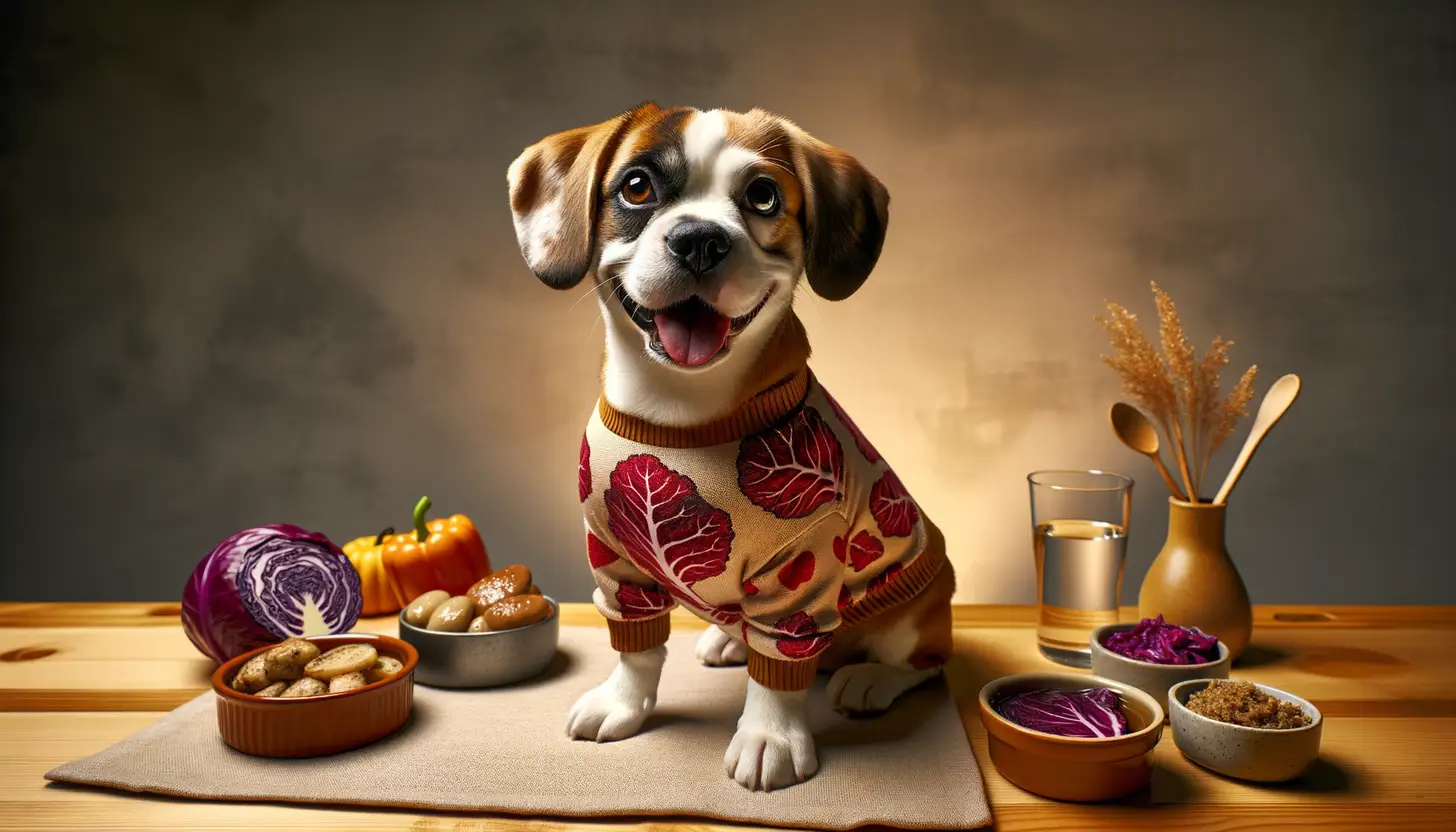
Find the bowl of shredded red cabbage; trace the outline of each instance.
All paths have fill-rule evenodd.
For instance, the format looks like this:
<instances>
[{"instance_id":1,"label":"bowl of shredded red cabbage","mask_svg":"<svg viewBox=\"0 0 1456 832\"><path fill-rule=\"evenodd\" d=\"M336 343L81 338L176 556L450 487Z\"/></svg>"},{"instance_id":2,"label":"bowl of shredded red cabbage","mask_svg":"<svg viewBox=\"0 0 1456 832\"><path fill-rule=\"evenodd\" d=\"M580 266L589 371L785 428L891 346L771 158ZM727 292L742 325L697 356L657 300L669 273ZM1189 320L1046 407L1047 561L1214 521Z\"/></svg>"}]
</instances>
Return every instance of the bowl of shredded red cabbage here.
<instances>
[{"instance_id":1,"label":"bowl of shredded red cabbage","mask_svg":"<svg viewBox=\"0 0 1456 832\"><path fill-rule=\"evenodd\" d=\"M1113 653L1133 660L1162 665L1199 665L1217 661L1220 655L1218 638L1197 628L1170 624L1160 614L1155 618L1144 618L1131 629L1114 632L1103 640L1103 646Z\"/></svg>"}]
</instances>

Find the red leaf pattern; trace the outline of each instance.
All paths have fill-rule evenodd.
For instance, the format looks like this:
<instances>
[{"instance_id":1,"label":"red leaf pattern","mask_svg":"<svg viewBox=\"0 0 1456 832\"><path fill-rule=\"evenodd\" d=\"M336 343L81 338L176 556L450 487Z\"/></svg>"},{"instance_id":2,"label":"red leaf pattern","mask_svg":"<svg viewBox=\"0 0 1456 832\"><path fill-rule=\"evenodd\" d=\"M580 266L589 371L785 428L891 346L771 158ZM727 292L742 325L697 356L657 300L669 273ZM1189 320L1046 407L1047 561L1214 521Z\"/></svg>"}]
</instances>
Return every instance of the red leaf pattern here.
<instances>
[{"instance_id":1,"label":"red leaf pattern","mask_svg":"<svg viewBox=\"0 0 1456 832\"><path fill-rule=\"evenodd\" d=\"M776 642L776 647L782 655L792 659L805 659L816 655L828 647L832 640L832 633L819 633L813 619L806 612L800 611L775 623L775 630L782 634Z\"/></svg>"},{"instance_id":2,"label":"red leaf pattern","mask_svg":"<svg viewBox=\"0 0 1456 832\"><path fill-rule=\"evenodd\" d=\"M734 535L729 514L707 503L690 478L672 470L651 454L636 454L625 459L612 470L604 497L611 531L621 543L632 563L682 602L705 613L718 623L737 623L742 610L736 605L718 606L706 602L692 590L693 583L725 573Z\"/></svg>"},{"instance_id":3,"label":"red leaf pattern","mask_svg":"<svg viewBox=\"0 0 1456 832\"><path fill-rule=\"evenodd\" d=\"M756 585L749 581L745 581L743 585L743 590L745 595L750 596L758 594L759 591Z\"/></svg>"},{"instance_id":4,"label":"red leaf pattern","mask_svg":"<svg viewBox=\"0 0 1456 832\"><path fill-rule=\"evenodd\" d=\"M805 551L783 566L778 573L779 582L788 590L796 590L804 583L812 579L815 568L815 557L811 551Z\"/></svg>"},{"instance_id":5,"label":"red leaf pattern","mask_svg":"<svg viewBox=\"0 0 1456 832\"><path fill-rule=\"evenodd\" d=\"M882 573L870 581L867 587L866 594L871 594L880 590L893 581L896 576L903 570L901 564L893 564Z\"/></svg>"},{"instance_id":6,"label":"red leaf pattern","mask_svg":"<svg viewBox=\"0 0 1456 832\"><path fill-rule=\"evenodd\" d=\"M620 584L616 593L617 604L624 618L629 620L654 617L670 609L672 605L672 598L666 594L650 589L631 584Z\"/></svg>"},{"instance_id":7,"label":"red leaf pattern","mask_svg":"<svg viewBox=\"0 0 1456 832\"><path fill-rule=\"evenodd\" d=\"M867 461L873 464L880 462L882 458L877 450L842 408L834 397L824 390L824 395L841 424L851 433L858 448Z\"/></svg>"},{"instance_id":8,"label":"red leaf pattern","mask_svg":"<svg viewBox=\"0 0 1456 832\"><path fill-rule=\"evenodd\" d=\"M839 591L837 602L838 609L842 610L852 602L852 596L847 587L841 584Z\"/></svg>"},{"instance_id":9,"label":"red leaf pattern","mask_svg":"<svg viewBox=\"0 0 1456 832\"><path fill-rule=\"evenodd\" d=\"M886 537L909 537L920 518L918 508L894 472L887 470L872 487L870 497L870 510L882 535Z\"/></svg>"},{"instance_id":10,"label":"red leaf pattern","mask_svg":"<svg viewBox=\"0 0 1456 832\"><path fill-rule=\"evenodd\" d=\"M588 530L587 535L587 550L589 563L593 569L601 568L618 560L619 556L593 533Z\"/></svg>"},{"instance_id":11,"label":"red leaf pattern","mask_svg":"<svg viewBox=\"0 0 1456 832\"><path fill-rule=\"evenodd\" d=\"M579 501L584 502L591 493L592 489L590 462L590 446L585 432L582 437L579 453L578 478L578 485Z\"/></svg>"},{"instance_id":12,"label":"red leaf pattern","mask_svg":"<svg viewBox=\"0 0 1456 832\"><path fill-rule=\"evenodd\" d=\"M740 445L737 466L740 489L753 504L783 519L806 517L819 507L838 498L843 476L843 450L830 427L813 407L805 407L784 425L745 438Z\"/></svg>"},{"instance_id":13,"label":"red leaf pattern","mask_svg":"<svg viewBox=\"0 0 1456 832\"><path fill-rule=\"evenodd\" d=\"M834 547L836 555L842 562L848 562L855 571L862 571L884 554L884 546L882 542L867 531L861 529L850 542L847 536L834 538Z\"/></svg>"}]
</instances>

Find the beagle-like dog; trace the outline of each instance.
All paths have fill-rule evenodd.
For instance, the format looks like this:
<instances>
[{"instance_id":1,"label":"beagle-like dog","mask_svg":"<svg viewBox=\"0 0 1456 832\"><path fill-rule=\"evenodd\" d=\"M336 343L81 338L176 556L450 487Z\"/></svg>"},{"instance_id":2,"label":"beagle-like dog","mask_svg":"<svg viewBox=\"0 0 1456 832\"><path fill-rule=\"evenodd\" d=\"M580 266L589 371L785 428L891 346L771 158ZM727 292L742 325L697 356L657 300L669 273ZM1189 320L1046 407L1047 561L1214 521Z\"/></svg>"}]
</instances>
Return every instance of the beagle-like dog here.
<instances>
[{"instance_id":1,"label":"beagle-like dog","mask_svg":"<svg viewBox=\"0 0 1456 832\"><path fill-rule=\"evenodd\" d=\"M559 290L590 280L607 330L601 395L582 440L578 480L597 606L606 617L619 664L607 680L578 699L566 722L571 737L605 742L631 737L654 707L673 606L681 605L711 624L697 643L697 656L705 665L748 665L745 707L724 760L728 775L749 789L777 789L811 777L819 767L807 715L807 691L817 671L830 671L829 698L840 711L859 714L883 711L907 690L936 675L951 653L950 601L955 581L942 538L871 443L808 369L809 346L792 304L802 277L810 290L831 301L847 298L863 284L879 258L888 224L888 190L858 162L770 112L664 108L648 103L604 122L555 134L527 148L508 168L510 203L521 253L539 280Z\"/></svg>"}]
</instances>

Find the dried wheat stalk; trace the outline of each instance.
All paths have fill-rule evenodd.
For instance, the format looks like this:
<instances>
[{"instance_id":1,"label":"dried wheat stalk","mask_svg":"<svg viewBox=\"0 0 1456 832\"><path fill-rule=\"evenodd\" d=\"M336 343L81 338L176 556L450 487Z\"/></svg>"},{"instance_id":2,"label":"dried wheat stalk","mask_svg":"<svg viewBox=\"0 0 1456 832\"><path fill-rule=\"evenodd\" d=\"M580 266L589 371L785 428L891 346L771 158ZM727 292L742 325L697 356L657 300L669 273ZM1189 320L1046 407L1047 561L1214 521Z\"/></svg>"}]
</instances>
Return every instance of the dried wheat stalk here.
<instances>
[{"instance_id":1,"label":"dried wheat stalk","mask_svg":"<svg viewBox=\"0 0 1456 832\"><path fill-rule=\"evenodd\" d=\"M1214 436L1216 423L1223 404L1219 399L1221 370L1228 362L1228 350L1234 343L1215 336L1210 348L1203 356L1195 370L1196 388L1198 392L1197 406L1189 410L1195 421L1193 454L1202 463L1195 467L1195 485L1201 489L1206 471L1206 462L1216 448Z\"/></svg>"},{"instance_id":2,"label":"dried wheat stalk","mask_svg":"<svg viewBox=\"0 0 1456 832\"><path fill-rule=\"evenodd\" d=\"M1196 468L1197 456L1190 462L1185 449L1185 438L1179 413L1195 414L1197 410L1197 385L1194 373L1194 349L1187 339L1174 303L1168 295L1154 282L1152 286L1159 317L1159 330L1163 353L1175 391L1175 412L1171 420L1174 433L1175 456L1189 495L1197 501L1197 481L1192 472ZM1190 420L1190 431L1195 447L1198 434L1196 420Z\"/></svg>"},{"instance_id":3,"label":"dried wheat stalk","mask_svg":"<svg viewBox=\"0 0 1456 832\"><path fill-rule=\"evenodd\" d=\"M1108 302L1109 317L1096 319L1110 335L1114 354L1101 357L1121 377L1124 391L1145 409L1170 445L1190 500L1199 502L1198 496L1209 461L1247 411L1258 367L1250 366L1226 398L1220 398L1220 375L1233 342L1216 336L1209 350L1200 359L1188 339L1171 297L1153 282L1152 287L1158 311L1162 355L1139 328L1137 316L1116 303Z\"/></svg>"}]
</instances>

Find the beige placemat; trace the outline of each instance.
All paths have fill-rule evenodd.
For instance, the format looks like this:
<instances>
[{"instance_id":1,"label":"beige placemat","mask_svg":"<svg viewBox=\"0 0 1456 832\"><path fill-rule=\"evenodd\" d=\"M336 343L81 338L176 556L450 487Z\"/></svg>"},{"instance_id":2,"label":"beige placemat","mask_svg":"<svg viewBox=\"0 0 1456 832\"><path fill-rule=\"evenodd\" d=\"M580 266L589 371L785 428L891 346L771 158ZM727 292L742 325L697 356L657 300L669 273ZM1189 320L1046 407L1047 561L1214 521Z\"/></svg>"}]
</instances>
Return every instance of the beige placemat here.
<instances>
[{"instance_id":1,"label":"beige placemat","mask_svg":"<svg viewBox=\"0 0 1456 832\"><path fill-rule=\"evenodd\" d=\"M726 776L722 760L743 703L746 672L741 668L704 668L692 656L696 631L673 635L655 714L636 738L605 744L568 740L564 728L568 710L579 694L606 678L616 661L603 628L562 627L558 659L542 678L519 686L491 691L445 691L417 685L413 719L395 735L365 748L328 757L303 760L263 760L236 752L220 741L212 692L185 704L146 729L93 756L59 766L46 779L191 798L375 805L542 816L695 816L782 826L844 830L871 823L922 829L974 828L991 822L980 774L950 694L940 680L904 696L889 713L872 719L845 720L828 707L823 674L810 696L821 771L807 782L770 793L749 793Z\"/></svg>"}]
</instances>

